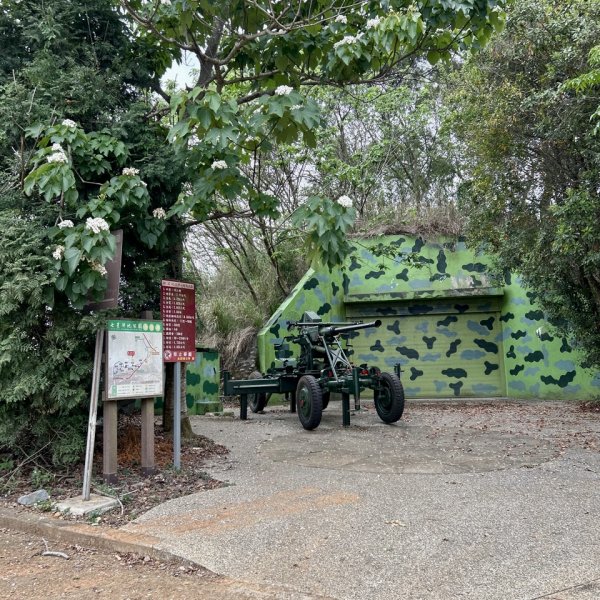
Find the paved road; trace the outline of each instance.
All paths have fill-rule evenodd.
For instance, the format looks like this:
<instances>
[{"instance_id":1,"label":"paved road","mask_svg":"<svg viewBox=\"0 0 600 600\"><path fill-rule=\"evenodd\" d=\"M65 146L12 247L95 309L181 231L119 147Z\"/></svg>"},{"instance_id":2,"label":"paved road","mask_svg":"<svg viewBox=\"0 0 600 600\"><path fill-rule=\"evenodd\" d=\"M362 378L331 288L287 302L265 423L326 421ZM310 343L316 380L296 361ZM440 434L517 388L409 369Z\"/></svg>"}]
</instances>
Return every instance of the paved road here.
<instances>
[{"instance_id":1,"label":"paved road","mask_svg":"<svg viewBox=\"0 0 600 600\"><path fill-rule=\"evenodd\" d=\"M231 448L230 458L216 460L207 469L230 486L171 501L150 511L124 529L155 539L158 546L195 561L218 573L251 582L271 583L309 594L342 600L441 599L505 600L509 599L596 600L600 595L600 415L579 412L571 406L554 403L439 405L412 404L399 425L387 426L379 421L372 407L352 417L352 427L342 429L339 403L332 402L318 430L305 433L295 416L280 409L242 421L235 419L193 418L194 429Z\"/></svg>"}]
</instances>

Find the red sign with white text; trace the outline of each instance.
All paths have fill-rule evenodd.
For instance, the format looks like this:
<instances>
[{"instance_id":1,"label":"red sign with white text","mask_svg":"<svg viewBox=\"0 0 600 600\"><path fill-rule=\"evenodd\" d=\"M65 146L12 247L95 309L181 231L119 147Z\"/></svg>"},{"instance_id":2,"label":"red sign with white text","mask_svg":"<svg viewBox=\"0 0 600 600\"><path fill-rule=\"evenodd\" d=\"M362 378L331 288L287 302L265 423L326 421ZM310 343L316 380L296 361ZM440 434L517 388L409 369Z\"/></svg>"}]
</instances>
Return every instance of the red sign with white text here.
<instances>
[{"instance_id":1,"label":"red sign with white text","mask_svg":"<svg viewBox=\"0 0 600 600\"><path fill-rule=\"evenodd\" d=\"M195 284L173 280L161 280L161 316L163 323L163 362L194 362L196 357L195 338Z\"/></svg>"}]
</instances>

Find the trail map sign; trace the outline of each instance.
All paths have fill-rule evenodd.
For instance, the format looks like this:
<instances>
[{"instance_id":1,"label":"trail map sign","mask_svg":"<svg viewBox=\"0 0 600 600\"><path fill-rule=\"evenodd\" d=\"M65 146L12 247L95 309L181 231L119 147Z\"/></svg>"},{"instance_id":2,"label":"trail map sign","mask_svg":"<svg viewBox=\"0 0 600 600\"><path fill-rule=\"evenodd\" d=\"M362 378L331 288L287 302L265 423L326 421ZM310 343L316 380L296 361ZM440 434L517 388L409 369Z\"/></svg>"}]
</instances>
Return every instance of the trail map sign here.
<instances>
[{"instance_id":1,"label":"trail map sign","mask_svg":"<svg viewBox=\"0 0 600 600\"><path fill-rule=\"evenodd\" d=\"M159 396L163 395L163 325L161 321L131 320L109 320L107 326L108 340L106 386L108 400L126 398L138 398Z\"/></svg>"},{"instance_id":2,"label":"trail map sign","mask_svg":"<svg viewBox=\"0 0 600 600\"><path fill-rule=\"evenodd\" d=\"M173 280L161 280L161 315L164 326L164 335L163 339L164 349L164 362L194 362L196 357L195 340L195 284Z\"/></svg>"}]
</instances>

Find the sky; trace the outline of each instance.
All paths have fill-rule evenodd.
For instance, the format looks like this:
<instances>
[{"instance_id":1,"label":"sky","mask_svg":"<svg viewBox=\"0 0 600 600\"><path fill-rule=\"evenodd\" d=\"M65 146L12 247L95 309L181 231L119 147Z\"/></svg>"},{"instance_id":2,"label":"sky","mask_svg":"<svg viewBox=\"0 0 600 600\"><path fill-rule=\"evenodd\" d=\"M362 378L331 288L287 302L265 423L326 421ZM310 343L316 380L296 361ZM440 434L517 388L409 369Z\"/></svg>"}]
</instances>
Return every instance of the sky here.
<instances>
[{"instance_id":1,"label":"sky","mask_svg":"<svg viewBox=\"0 0 600 600\"><path fill-rule=\"evenodd\" d=\"M175 80L177 88L182 88L193 85L194 79L192 72L193 69L198 69L198 62L196 56L185 51L182 55L182 60L179 64L175 62L173 64L166 72L161 81Z\"/></svg>"}]
</instances>

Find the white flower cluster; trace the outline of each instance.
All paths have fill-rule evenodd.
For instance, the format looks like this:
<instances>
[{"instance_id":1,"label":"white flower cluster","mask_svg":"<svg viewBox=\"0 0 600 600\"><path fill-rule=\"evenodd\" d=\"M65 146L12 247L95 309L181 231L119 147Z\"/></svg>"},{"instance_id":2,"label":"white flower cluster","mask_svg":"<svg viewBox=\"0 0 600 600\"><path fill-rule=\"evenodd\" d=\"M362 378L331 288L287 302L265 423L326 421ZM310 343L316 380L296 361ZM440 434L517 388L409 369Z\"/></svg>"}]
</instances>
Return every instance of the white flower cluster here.
<instances>
[{"instance_id":1,"label":"white flower cluster","mask_svg":"<svg viewBox=\"0 0 600 600\"><path fill-rule=\"evenodd\" d=\"M166 213L164 209L162 208L155 208L152 213L155 218L163 220L166 219Z\"/></svg>"},{"instance_id":2,"label":"white flower cluster","mask_svg":"<svg viewBox=\"0 0 600 600\"><path fill-rule=\"evenodd\" d=\"M293 87L285 85L280 85L282 86L278 86L275 90L275 94L281 96L287 95L293 91Z\"/></svg>"},{"instance_id":3,"label":"white flower cluster","mask_svg":"<svg viewBox=\"0 0 600 600\"><path fill-rule=\"evenodd\" d=\"M373 29L378 27L381 21L381 17L375 17L375 18L367 20L366 27L368 29Z\"/></svg>"},{"instance_id":4,"label":"white flower cluster","mask_svg":"<svg viewBox=\"0 0 600 600\"><path fill-rule=\"evenodd\" d=\"M289 109L292 110L300 110L304 107L301 105L294 105Z\"/></svg>"},{"instance_id":5,"label":"white flower cluster","mask_svg":"<svg viewBox=\"0 0 600 600\"><path fill-rule=\"evenodd\" d=\"M228 166L225 160L217 160L212 163L211 167L213 170L217 170L226 169Z\"/></svg>"},{"instance_id":6,"label":"white flower cluster","mask_svg":"<svg viewBox=\"0 0 600 600\"><path fill-rule=\"evenodd\" d=\"M91 269L99 273L100 275L105 276L107 275L107 270L105 266L100 263L96 261L89 261L89 262Z\"/></svg>"},{"instance_id":7,"label":"white flower cluster","mask_svg":"<svg viewBox=\"0 0 600 600\"><path fill-rule=\"evenodd\" d=\"M68 119L64 119L62 122L62 125L71 128L77 128L77 123L72 120Z\"/></svg>"},{"instance_id":8,"label":"white flower cluster","mask_svg":"<svg viewBox=\"0 0 600 600\"><path fill-rule=\"evenodd\" d=\"M75 226L71 220L62 220L58 225L59 229L72 228Z\"/></svg>"},{"instance_id":9,"label":"white flower cluster","mask_svg":"<svg viewBox=\"0 0 600 600\"><path fill-rule=\"evenodd\" d=\"M63 256L65 248L64 246L60 245L58 245L55 249L52 255L55 260L61 260Z\"/></svg>"},{"instance_id":10,"label":"white flower cluster","mask_svg":"<svg viewBox=\"0 0 600 600\"><path fill-rule=\"evenodd\" d=\"M344 15L341 14L336 16L335 21L337 23L347 24L347 17Z\"/></svg>"},{"instance_id":11,"label":"white flower cluster","mask_svg":"<svg viewBox=\"0 0 600 600\"><path fill-rule=\"evenodd\" d=\"M353 202L351 198L346 195L343 195L338 198L337 203L346 208L349 208L353 206Z\"/></svg>"},{"instance_id":12,"label":"white flower cluster","mask_svg":"<svg viewBox=\"0 0 600 600\"><path fill-rule=\"evenodd\" d=\"M92 230L91 231L96 234L104 230L105 231L109 231L109 225L104 219L99 217L95 218L89 217L86 221L86 229Z\"/></svg>"},{"instance_id":13,"label":"white flower cluster","mask_svg":"<svg viewBox=\"0 0 600 600\"><path fill-rule=\"evenodd\" d=\"M61 151L56 151L48 156L47 158L47 162L50 163L55 163L64 164L68 163L68 159L64 151L60 150Z\"/></svg>"},{"instance_id":14,"label":"white flower cluster","mask_svg":"<svg viewBox=\"0 0 600 600\"><path fill-rule=\"evenodd\" d=\"M134 168L130 167L123 168L122 175L129 176L137 176L139 173L139 169Z\"/></svg>"},{"instance_id":15,"label":"white flower cluster","mask_svg":"<svg viewBox=\"0 0 600 600\"><path fill-rule=\"evenodd\" d=\"M51 148L55 152L64 152L64 150L60 143L54 143Z\"/></svg>"},{"instance_id":16,"label":"white flower cluster","mask_svg":"<svg viewBox=\"0 0 600 600\"><path fill-rule=\"evenodd\" d=\"M333 47L336 48L340 47L340 46L348 44L348 45L355 44L361 40L362 36L362 34L360 34L356 36L348 35L343 38L337 42L334 43Z\"/></svg>"}]
</instances>

